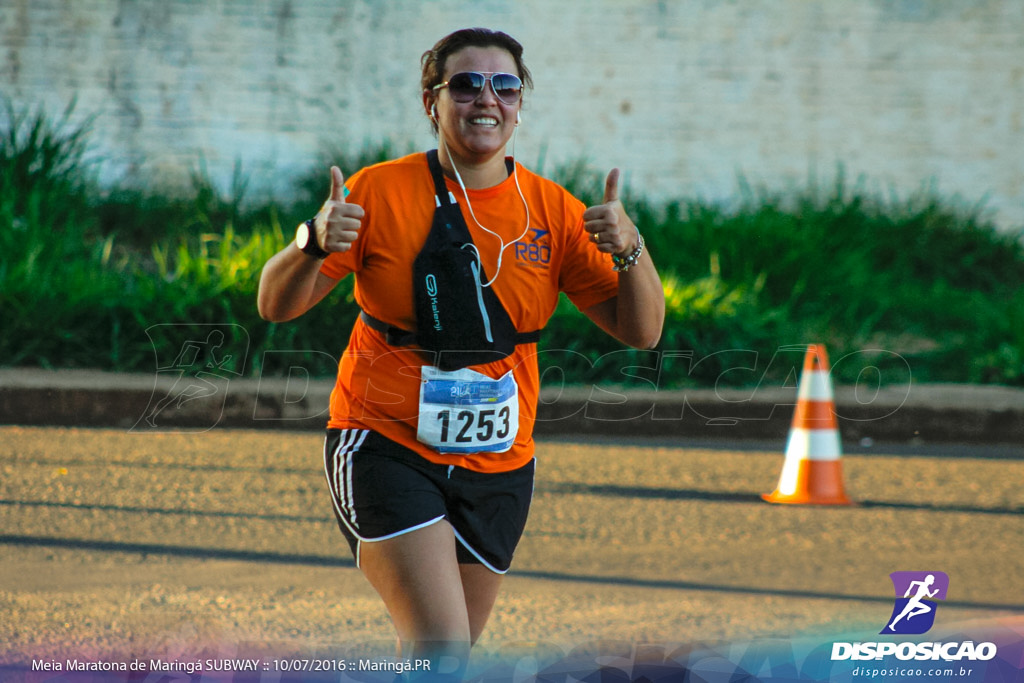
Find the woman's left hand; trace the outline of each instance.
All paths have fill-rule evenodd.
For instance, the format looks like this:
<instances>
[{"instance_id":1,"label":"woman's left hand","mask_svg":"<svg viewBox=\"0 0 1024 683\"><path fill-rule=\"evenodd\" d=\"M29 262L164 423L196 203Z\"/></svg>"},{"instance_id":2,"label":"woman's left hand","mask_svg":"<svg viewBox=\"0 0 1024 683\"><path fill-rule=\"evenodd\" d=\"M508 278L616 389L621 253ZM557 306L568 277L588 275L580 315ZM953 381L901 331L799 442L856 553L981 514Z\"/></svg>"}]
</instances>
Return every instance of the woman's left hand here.
<instances>
[{"instance_id":1,"label":"woman's left hand","mask_svg":"<svg viewBox=\"0 0 1024 683\"><path fill-rule=\"evenodd\" d=\"M639 234L635 225L626 213L618 196L618 186L620 173L618 168L614 168L609 173L606 179L603 203L588 208L583 214L584 226L599 251L611 254L628 254L634 251L639 243Z\"/></svg>"},{"instance_id":2,"label":"woman's left hand","mask_svg":"<svg viewBox=\"0 0 1024 683\"><path fill-rule=\"evenodd\" d=\"M614 337L627 345L643 349L652 349L659 343L665 316L664 290L656 269L647 251L642 251L628 269L618 269L618 291L616 295L583 311L589 318ZM601 252L623 257L634 254L641 244L638 229L626 213L618 196L619 169L615 168L607 176L602 204L590 207L583 214L584 224L597 248Z\"/></svg>"}]
</instances>

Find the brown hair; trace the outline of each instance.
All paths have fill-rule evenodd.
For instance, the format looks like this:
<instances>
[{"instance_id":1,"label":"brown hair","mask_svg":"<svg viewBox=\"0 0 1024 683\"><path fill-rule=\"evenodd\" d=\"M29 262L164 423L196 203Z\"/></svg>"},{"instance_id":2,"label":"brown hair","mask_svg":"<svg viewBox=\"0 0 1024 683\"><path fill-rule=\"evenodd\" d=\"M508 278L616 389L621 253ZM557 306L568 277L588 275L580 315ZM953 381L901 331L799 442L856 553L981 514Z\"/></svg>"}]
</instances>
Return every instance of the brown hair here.
<instances>
[{"instance_id":1,"label":"brown hair","mask_svg":"<svg viewBox=\"0 0 1024 683\"><path fill-rule=\"evenodd\" d=\"M523 48L521 44L506 33L483 28L468 28L456 31L439 40L432 48L424 53L421 58L422 73L421 78L421 86L424 92L432 92L433 88L443 82L446 63L449 56L467 47L498 47L506 50L513 57L518 73L525 87L533 87L532 78L522 59Z\"/></svg>"}]
</instances>

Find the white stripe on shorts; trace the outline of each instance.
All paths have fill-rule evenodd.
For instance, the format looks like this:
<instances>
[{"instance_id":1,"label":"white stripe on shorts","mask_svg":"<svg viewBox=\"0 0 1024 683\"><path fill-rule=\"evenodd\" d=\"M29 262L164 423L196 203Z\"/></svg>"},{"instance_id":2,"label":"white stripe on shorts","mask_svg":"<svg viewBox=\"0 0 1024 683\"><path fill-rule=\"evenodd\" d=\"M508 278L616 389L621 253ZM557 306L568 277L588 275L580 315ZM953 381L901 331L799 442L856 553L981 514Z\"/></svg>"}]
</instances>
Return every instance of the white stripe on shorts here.
<instances>
[{"instance_id":1,"label":"white stripe on shorts","mask_svg":"<svg viewBox=\"0 0 1024 683\"><path fill-rule=\"evenodd\" d=\"M329 479L331 473L327 472L335 503L338 507L342 517L348 521L351 526L357 526L357 522L352 482L353 458L354 453L358 451L369 432L363 429L347 429L341 431L339 442L332 456L334 471L334 480Z\"/></svg>"},{"instance_id":2,"label":"white stripe on shorts","mask_svg":"<svg viewBox=\"0 0 1024 683\"><path fill-rule=\"evenodd\" d=\"M510 569L499 570L486 560L471 546L453 526L452 528L457 541L471 554L485 567L492 572L496 574L503 575L507 573Z\"/></svg>"}]
</instances>

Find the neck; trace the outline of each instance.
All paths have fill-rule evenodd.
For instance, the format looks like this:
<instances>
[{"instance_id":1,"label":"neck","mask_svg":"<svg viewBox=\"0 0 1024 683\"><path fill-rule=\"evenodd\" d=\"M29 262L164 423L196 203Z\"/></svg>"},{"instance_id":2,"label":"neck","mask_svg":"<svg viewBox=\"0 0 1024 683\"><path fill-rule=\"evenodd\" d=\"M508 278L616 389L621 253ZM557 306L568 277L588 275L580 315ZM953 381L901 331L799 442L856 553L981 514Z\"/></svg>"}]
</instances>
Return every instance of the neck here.
<instances>
[{"instance_id":1,"label":"neck","mask_svg":"<svg viewBox=\"0 0 1024 683\"><path fill-rule=\"evenodd\" d=\"M506 167L504 149L486 158L464 158L451 154L446 144L440 138L438 153L439 161L446 175L452 178L456 178L456 169L467 189L483 189L496 186L505 180L509 175Z\"/></svg>"}]
</instances>

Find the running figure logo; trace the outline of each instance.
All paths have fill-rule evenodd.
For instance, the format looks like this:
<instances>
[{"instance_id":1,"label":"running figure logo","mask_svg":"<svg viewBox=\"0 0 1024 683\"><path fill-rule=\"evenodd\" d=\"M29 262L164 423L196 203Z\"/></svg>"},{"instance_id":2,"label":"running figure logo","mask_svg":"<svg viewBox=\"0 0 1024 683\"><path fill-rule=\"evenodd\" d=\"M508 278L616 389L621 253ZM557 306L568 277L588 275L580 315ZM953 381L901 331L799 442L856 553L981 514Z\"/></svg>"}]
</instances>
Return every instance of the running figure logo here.
<instances>
[{"instance_id":1,"label":"running figure logo","mask_svg":"<svg viewBox=\"0 0 1024 683\"><path fill-rule=\"evenodd\" d=\"M180 430L187 426L189 431L205 431L217 425L221 420L226 402L228 385L231 379L241 376L248 352L249 338L244 328L235 324L181 324L170 323L154 325L146 329L157 355L157 364L154 388L148 405L132 429L149 431L169 429Z\"/></svg>"},{"instance_id":2,"label":"running figure logo","mask_svg":"<svg viewBox=\"0 0 1024 683\"><path fill-rule=\"evenodd\" d=\"M918 572L904 571L890 574L895 592L895 606L886 627L879 633L884 634L923 634L931 628L934 622L937 604L934 600L945 600L950 580L945 573L937 571Z\"/></svg>"}]
</instances>

